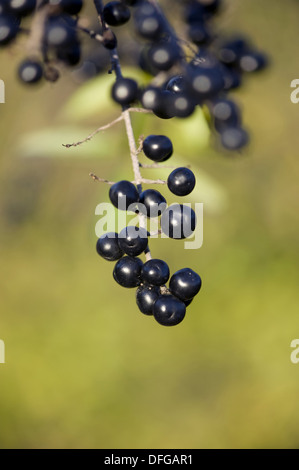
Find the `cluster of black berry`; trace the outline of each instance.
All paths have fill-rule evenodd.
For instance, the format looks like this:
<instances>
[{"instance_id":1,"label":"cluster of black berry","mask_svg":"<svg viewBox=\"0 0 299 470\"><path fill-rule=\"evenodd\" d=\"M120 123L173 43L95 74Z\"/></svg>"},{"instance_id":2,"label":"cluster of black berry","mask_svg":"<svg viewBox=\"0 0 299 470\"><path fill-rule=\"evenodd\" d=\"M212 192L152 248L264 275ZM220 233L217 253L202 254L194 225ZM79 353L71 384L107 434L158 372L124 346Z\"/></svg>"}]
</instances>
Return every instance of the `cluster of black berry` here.
<instances>
[{"instance_id":1,"label":"cluster of black berry","mask_svg":"<svg viewBox=\"0 0 299 470\"><path fill-rule=\"evenodd\" d=\"M171 27L159 9L151 1L134 1L134 30L143 43L139 57L138 66L155 77L152 83L140 89L135 81L129 78L122 78L114 85L113 96L116 101L123 105L138 101L145 108L151 110L158 118L167 119L175 117L186 118L193 114L197 106L203 107L208 110L209 120L220 139L222 146L231 151L239 150L248 144L249 138L247 131L242 127L242 118L239 106L227 96L229 92L241 86L244 73L258 72L267 66L266 56L257 50L245 39L240 37L228 40L224 40L213 32L213 19L223 6L221 0L188 0L183 2L183 16L189 42L181 39ZM130 16L129 8L119 1L108 2L104 10L104 18L110 26L118 26L129 20Z\"/></svg>"},{"instance_id":2,"label":"cluster of black berry","mask_svg":"<svg viewBox=\"0 0 299 470\"><path fill-rule=\"evenodd\" d=\"M225 39L215 32L215 17L223 7L223 0L185 0L181 1L133 0L93 1L95 9L95 18L99 19L99 28L89 29L79 15L86 2L82 0L0 0L0 46L12 43L20 33L28 34L28 57L21 63L18 71L19 77L25 84L34 84L44 79L54 82L59 78L59 63L74 68L82 59L82 35L86 34L104 47L110 59L109 73L114 72L116 79L111 90L112 99L120 105L126 125L135 178L134 182L123 180L112 184L109 194L111 203L118 209L138 213L139 227L127 226L119 233L106 233L97 240L97 252L108 261L116 261L113 273L115 281L126 288L137 288L137 305L144 314L153 316L162 325L175 325L183 321L187 307L201 289L201 277L190 268L180 269L170 277L169 268L166 262L160 259L152 259L148 244L150 234L146 228L146 219L159 218L160 232L171 238L182 239L191 236L196 227L196 215L192 208L184 204L173 204L168 207L165 199L159 191L152 189L142 190L142 183L149 182L142 179L136 146L129 114L132 110L151 113L161 119L188 118L199 107L203 108L210 124L223 148L233 151L241 150L249 141L248 133L243 127L241 112L238 106L227 94L242 85L243 75L264 69L267 63L265 55L258 51L244 38ZM118 44L123 36L116 36L114 28L129 24L136 40L132 55L135 65L148 73L150 77L146 84L141 84L132 78L123 76ZM149 135L143 141L140 149L157 167L172 156L173 148L171 140L165 135ZM177 196L187 196L195 187L195 176L189 168L177 168L170 174L166 183L170 191ZM171 6L178 14L175 24L181 24L175 30L159 4ZM32 19L28 30L25 18L31 15ZM144 264L139 257L143 252L147 258Z\"/></svg>"},{"instance_id":3,"label":"cluster of black berry","mask_svg":"<svg viewBox=\"0 0 299 470\"><path fill-rule=\"evenodd\" d=\"M61 62L68 66L73 66L78 64L81 58L81 49L76 26L76 15L81 11L83 4L83 0L0 0L0 46L11 44L21 33L29 35L28 41L31 41L29 49L29 54L20 64L18 70L19 77L22 82L28 84L34 84L40 82L44 76L46 80L54 82L59 78L59 70L54 64ZM31 29L23 26L23 22L28 16L32 16Z\"/></svg>"},{"instance_id":4,"label":"cluster of black berry","mask_svg":"<svg viewBox=\"0 0 299 470\"><path fill-rule=\"evenodd\" d=\"M97 253L108 261L117 261L113 273L114 280L122 286L128 288L134 288L138 287L136 297L137 304L141 312L147 315L152 315L161 325L170 326L176 325L183 320L187 307L201 288L201 277L191 269L187 268L175 272L170 279L169 288L165 285L169 279L170 273L167 263L160 259L148 259L144 264L138 256L144 253L149 254L148 239L150 235L144 227L127 226L119 234L114 232L104 234L97 241ZM160 217L160 223L161 231L170 238L182 239L191 235L196 227L196 215L191 207L181 204L173 204L168 207L165 199L159 191L153 189L149 189L139 192L136 186L131 182L124 180L112 185L109 192L110 201L117 209L136 212L148 218ZM166 161L172 156L173 148L171 140L163 135L150 135L143 141L143 150L145 155L154 162ZM177 196L185 196L191 193L195 186L196 180L192 171L187 168L181 167L172 171L167 180L168 189Z\"/></svg>"}]
</instances>

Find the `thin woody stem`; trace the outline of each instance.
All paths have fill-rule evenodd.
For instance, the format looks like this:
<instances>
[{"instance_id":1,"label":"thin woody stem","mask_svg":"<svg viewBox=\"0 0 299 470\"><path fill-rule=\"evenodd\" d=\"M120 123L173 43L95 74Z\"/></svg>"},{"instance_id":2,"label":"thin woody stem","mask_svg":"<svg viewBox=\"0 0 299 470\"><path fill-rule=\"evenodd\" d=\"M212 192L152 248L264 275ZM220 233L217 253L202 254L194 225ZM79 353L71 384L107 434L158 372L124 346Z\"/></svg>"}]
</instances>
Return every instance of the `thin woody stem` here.
<instances>
[{"instance_id":1,"label":"thin woody stem","mask_svg":"<svg viewBox=\"0 0 299 470\"><path fill-rule=\"evenodd\" d=\"M86 142L91 140L95 135L102 131L106 130L110 128L119 122L123 120L123 116L121 115L113 121L107 124L100 127L93 132L87 137L81 141L79 141L75 143L69 144L61 144L65 147L68 148L72 147L76 147Z\"/></svg>"},{"instance_id":2,"label":"thin woody stem","mask_svg":"<svg viewBox=\"0 0 299 470\"><path fill-rule=\"evenodd\" d=\"M142 192L142 183L144 181L140 172L139 160L138 159L138 150L137 148L133 130L131 118L130 114L128 110L124 110L122 113L124 119L130 152L135 181L139 194ZM139 224L141 228L146 228L146 216L141 213L138 214L139 220ZM146 262L152 258L151 253L148 245L145 251Z\"/></svg>"},{"instance_id":3,"label":"thin woody stem","mask_svg":"<svg viewBox=\"0 0 299 470\"><path fill-rule=\"evenodd\" d=\"M123 115L121 115L113 121L107 124L100 127L93 132L85 138L83 140L70 144L61 144L65 147L68 148L72 147L76 147L85 143L89 141L96 135L100 132L106 130L123 120ZM142 113L149 114L147 113L152 113L152 111L141 108L137 108L131 107L133 108L128 108L127 111L131 112Z\"/></svg>"},{"instance_id":4,"label":"thin woody stem","mask_svg":"<svg viewBox=\"0 0 299 470\"><path fill-rule=\"evenodd\" d=\"M40 1L36 8L34 16L31 25L29 36L27 40L26 48L29 54L37 55L41 52L42 48L43 40L45 25L47 18L51 9L49 5L43 5Z\"/></svg>"},{"instance_id":5,"label":"thin woody stem","mask_svg":"<svg viewBox=\"0 0 299 470\"><path fill-rule=\"evenodd\" d=\"M134 176L139 194L142 192L142 177L140 171L138 156L138 148L137 150L131 119L130 112L128 108L123 106L122 115L125 125L127 135L131 158ZM110 51L110 57L112 68L115 74L117 80L122 78L122 72L119 59L117 47ZM103 29L103 32L108 29L108 27L105 22L103 18L103 4L102 0L94 0L94 4L97 11L98 17ZM146 218L143 214L139 213L139 224L141 228L146 228ZM145 251L146 260L150 260L152 258L151 253L148 246Z\"/></svg>"},{"instance_id":6,"label":"thin woody stem","mask_svg":"<svg viewBox=\"0 0 299 470\"><path fill-rule=\"evenodd\" d=\"M112 182L106 179L100 178L96 175L94 173L90 173L89 176L95 181L108 184L111 185L115 184L115 182Z\"/></svg>"}]
</instances>

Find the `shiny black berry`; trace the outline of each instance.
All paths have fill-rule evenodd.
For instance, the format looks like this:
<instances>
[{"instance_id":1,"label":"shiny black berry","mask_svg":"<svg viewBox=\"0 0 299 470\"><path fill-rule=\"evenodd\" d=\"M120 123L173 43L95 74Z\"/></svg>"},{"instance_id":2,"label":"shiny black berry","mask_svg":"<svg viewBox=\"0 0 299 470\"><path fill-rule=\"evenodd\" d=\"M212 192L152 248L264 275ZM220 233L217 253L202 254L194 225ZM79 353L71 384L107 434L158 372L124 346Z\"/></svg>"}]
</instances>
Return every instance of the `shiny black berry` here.
<instances>
[{"instance_id":1,"label":"shiny black berry","mask_svg":"<svg viewBox=\"0 0 299 470\"><path fill-rule=\"evenodd\" d=\"M191 193L195 187L196 181L194 173L189 169L184 167L180 167L172 171L169 176L167 180L167 185L170 191L174 194L178 196L185 196Z\"/></svg>"},{"instance_id":2,"label":"shiny black berry","mask_svg":"<svg viewBox=\"0 0 299 470\"><path fill-rule=\"evenodd\" d=\"M178 61L180 57L178 48L172 43L168 43L154 43L151 47L148 52L148 59L151 65L155 68L162 71L166 71L170 69Z\"/></svg>"},{"instance_id":3,"label":"shiny black berry","mask_svg":"<svg viewBox=\"0 0 299 470\"><path fill-rule=\"evenodd\" d=\"M37 4L36 0L9 0L8 2L8 6L13 14L23 17L28 15L32 13L35 9Z\"/></svg>"},{"instance_id":4,"label":"shiny black berry","mask_svg":"<svg viewBox=\"0 0 299 470\"><path fill-rule=\"evenodd\" d=\"M0 46L3 46L9 44L17 35L19 26L12 15L4 14L0 16Z\"/></svg>"},{"instance_id":5,"label":"shiny black berry","mask_svg":"<svg viewBox=\"0 0 299 470\"><path fill-rule=\"evenodd\" d=\"M116 282L122 286L127 288L131 288L138 287L141 282L141 270L144 263L139 259L141 258L133 257L126 256L117 261L113 271L113 276Z\"/></svg>"},{"instance_id":6,"label":"shiny black berry","mask_svg":"<svg viewBox=\"0 0 299 470\"><path fill-rule=\"evenodd\" d=\"M199 103L204 100L208 99L214 96L224 89L225 84L222 72L220 66L213 66L199 65L198 63L196 67L190 67L189 69L188 82L189 80L190 91L194 97Z\"/></svg>"},{"instance_id":7,"label":"shiny black berry","mask_svg":"<svg viewBox=\"0 0 299 470\"><path fill-rule=\"evenodd\" d=\"M168 237L175 239L183 239L189 237L194 231L196 227L196 217L195 213L192 208L186 205L177 204L173 204L164 211L161 217L161 228L163 233Z\"/></svg>"},{"instance_id":8,"label":"shiny black berry","mask_svg":"<svg viewBox=\"0 0 299 470\"><path fill-rule=\"evenodd\" d=\"M242 55L240 59L239 60L239 65L240 69L244 72L249 73L257 72L262 70L267 66L268 62L267 56L263 54L263 53L250 51Z\"/></svg>"},{"instance_id":9,"label":"shiny black berry","mask_svg":"<svg viewBox=\"0 0 299 470\"><path fill-rule=\"evenodd\" d=\"M138 208L140 212L148 217L158 217L163 213L167 206L166 200L159 191L153 189L149 189L144 191L140 194L140 198L139 200L140 204L138 204Z\"/></svg>"},{"instance_id":10,"label":"shiny black berry","mask_svg":"<svg viewBox=\"0 0 299 470\"><path fill-rule=\"evenodd\" d=\"M186 118L192 115L195 110L195 107L196 103L193 98L186 93L177 93L179 94L174 94L172 95L170 100L169 101L169 110L171 115L181 118Z\"/></svg>"},{"instance_id":11,"label":"shiny black berry","mask_svg":"<svg viewBox=\"0 0 299 470\"><path fill-rule=\"evenodd\" d=\"M77 15L81 10L83 6L83 1L81 0L50 0L49 3L58 6L62 9L62 11L71 15Z\"/></svg>"},{"instance_id":12,"label":"shiny black berry","mask_svg":"<svg viewBox=\"0 0 299 470\"><path fill-rule=\"evenodd\" d=\"M131 15L130 10L124 3L117 1L112 1L108 3L104 6L103 13L103 17L106 23L111 26L120 26L128 22L130 18Z\"/></svg>"},{"instance_id":13,"label":"shiny black berry","mask_svg":"<svg viewBox=\"0 0 299 470\"><path fill-rule=\"evenodd\" d=\"M133 205L137 203L139 199L139 195L136 187L130 181L123 180L113 184L110 188L109 193L109 197L112 204L117 208L121 210L127 210L132 203Z\"/></svg>"},{"instance_id":14,"label":"shiny black berry","mask_svg":"<svg viewBox=\"0 0 299 470\"><path fill-rule=\"evenodd\" d=\"M217 131L221 132L220 131L228 127L235 127L241 124L241 114L239 108L233 101L226 99L218 99L211 102L210 107L211 114L214 119L214 125Z\"/></svg>"},{"instance_id":15,"label":"shiny black berry","mask_svg":"<svg viewBox=\"0 0 299 470\"><path fill-rule=\"evenodd\" d=\"M169 288L172 294L180 299L184 302L190 300L196 296L201 288L202 282L200 276L196 272L189 268L184 268L174 273L171 278L169 284Z\"/></svg>"},{"instance_id":16,"label":"shiny black berry","mask_svg":"<svg viewBox=\"0 0 299 470\"><path fill-rule=\"evenodd\" d=\"M186 89L186 82L185 78L181 75L176 75L178 76L174 76L167 82L166 86L166 90L170 91L173 93L183 93Z\"/></svg>"},{"instance_id":17,"label":"shiny black berry","mask_svg":"<svg viewBox=\"0 0 299 470\"><path fill-rule=\"evenodd\" d=\"M118 234L114 232L110 232L102 235L98 240L96 246L97 253L106 260L111 261L115 261L121 258L124 254L120 247L118 243Z\"/></svg>"},{"instance_id":18,"label":"shiny black berry","mask_svg":"<svg viewBox=\"0 0 299 470\"><path fill-rule=\"evenodd\" d=\"M221 143L224 148L228 150L235 151L239 150L245 147L249 142L249 136L246 130L240 127L228 127L221 131L220 135L221 139Z\"/></svg>"},{"instance_id":19,"label":"shiny black berry","mask_svg":"<svg viewBox=\"0 0 299 470\"><path fill-rule=\"evenodd\" d=\"M153 312L154 317L158 323L164 326L174 326L180 323L184 319L186 311L186 307L184 303L173 295L160 295L154 304L152 312Z\"/></svg>"},{"instance_id":20,"label":"shiny black berry","mask_svg":"<svg viewBox=\"0 0 299 470\"><path fill-rule=\"evenodd\" d=\"M158 286L162 286L168 281L170 274L169 268L166 262L160 259L151 259L144 264L142 269L141 274L142 281L148 284Z\"/></svg>"},{"instance_id":21,"label":"shiny black berry","mask_svg":"<svg viewBox=\"0 0 299 470\"><path fill-rule=\"evenodd\" d=\"M207 25L202 21L198 22L196 22L191 24L189 29L188 34L189 37L192 42L198 45L208 44L211 41L212 37L211 33Z\"/></svg>"},{"instance_id":22,"label":"shiny black berry","mask_svg":"<svg viewBox=\"0 0 299 470\"><path fill-rule=\"evenodd\" d=\"M68 15L62 15L58 17L50 17L46 25L45 38L46 41L49 46L59 48L66 47L70 47L78 42L76 32L74 28L74 21L72 17Z\"/></svg>"},{"instance_id":23,"label":"shiny black berry","mask_svg":"<svg viewBox=\"0 0 299 470\"><path fill-rule=\"evenodd\" d=\"M136 100L138 96L138 85L136 81L132 79L128 78L119 78L113 85L111 93L114 101L124 106L130 104Z\"/></svg>"},{"instance_id":24,"label":"shiny black berry","mask_svg":"<svg viewBox=\"0 0 299 470\"><path fill-rule=\"evenodd\" d=\"M155 40L159 37L163 30L162 17L158 14L156 9L148 3L144 3L137 7L134 18L135 28L139 35L147 39Z\"/></svg>"},{"instance_id":25,"label":"shiny black berry","mask_svg":"<svg viewBox=\"0 0 299 470\"><path fill-rule=\"evenodd\" d=\"M147 247L148 243L147 231L143 228L139 228L134 226L127 226L119 232L118 242L120 249L124 252L129 256L137 256L144 252Z\"/></svg>"},{"instance_id":26,"label":"shiny black berry","mask_svg":"<svg viewBox=\"0 0 299 470\"><path fill-rule=\"evenodd\" d=\"M153 315L153 306L160 294L160 290L158 287L154 286L146 286L142 285L144 286L139 286L136 292L136 302L139 309L143 314L148 315Z\"/></svg>"},{"instance_id":27,"label":"shiny black berry","mask_svg":"<svg viewBox=\"0 0 299 470\"><path fill-rule=\"evenodd\" d=\"M38 82L42 79L43 75L43 67L41 63L39 61L35 60L25 59L20 65L18 71L18 75L20 79L23 83L30 84L34 84Z\"/></svg>"},{"instance_id":28,"label":"shiny black berry","mask_svg":"<svg viewBox=\"0 0 299 470\"><path fill-rule=\"evenodd\" d=\"M171 156L173 152L173 146L171 140L167 136L161 135L150 135L145 138L143 145L143 151L146 156L153 161L160 162L168 160Z\"/></svg>"}]
</instances>

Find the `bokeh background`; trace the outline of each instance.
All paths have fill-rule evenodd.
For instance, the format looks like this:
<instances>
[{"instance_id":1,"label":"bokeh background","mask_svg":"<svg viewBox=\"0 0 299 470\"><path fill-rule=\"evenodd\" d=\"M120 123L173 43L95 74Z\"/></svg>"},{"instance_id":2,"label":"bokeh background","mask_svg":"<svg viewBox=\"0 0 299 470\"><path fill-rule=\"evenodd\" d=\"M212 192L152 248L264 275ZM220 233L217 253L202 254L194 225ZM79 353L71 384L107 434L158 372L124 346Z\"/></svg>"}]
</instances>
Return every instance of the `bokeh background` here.
<instances>
[{"instance_id":1,"label":"bokeh background","mask_svg":"<svg viewBox=\"0 0 299 470\"><path fill-rule=\"evenodd\" d=\"M299 78L298 49L298 25L299 5L296 0L228 0L228 8L219 21L219 28L228 33L240 31L251 36L255 45L271 54L271 66L266 72L247 78L241 90L232 94L243 108L244 123L252 136L251 144L242 154L232 155L221 152L210 145L209 133L200 113L186 121L164 121L148 116L133 117L136 134L165 133L173 140L175 151L172 164L191 164L197 176L197 189L192 201L204 202L204 245L198 250L183 250L183 242L155 239L151 245L154 256L167 260L172 272L189 265L203 277L203 290L190 307L183 323L173 328L166 328L140 313L135 305L134 290L120 288L112 279L113 266L98 257L95 251L96 204L108 200L108 188L90 180L89 171L113 180L132 178L124 129L121 123L77 149L64 149L61 144L79 140L101 125L117 117L119 109L110 102L108 91L113 78L95 79L82 84L67 70L59 82L29 89L20 85L15 76L16 66L24 55L20 46L0 52L0 78L6 82L6 104L0 106L0 303L1 307L0 338L6 342L6 364L0 364L0 447L8 448L297 448L299 444L299 366L290 362L291 340L299 337L298 287L299 179L298 144L299 105L290 102L291 80Z\"/></svg>"}]
</instances>

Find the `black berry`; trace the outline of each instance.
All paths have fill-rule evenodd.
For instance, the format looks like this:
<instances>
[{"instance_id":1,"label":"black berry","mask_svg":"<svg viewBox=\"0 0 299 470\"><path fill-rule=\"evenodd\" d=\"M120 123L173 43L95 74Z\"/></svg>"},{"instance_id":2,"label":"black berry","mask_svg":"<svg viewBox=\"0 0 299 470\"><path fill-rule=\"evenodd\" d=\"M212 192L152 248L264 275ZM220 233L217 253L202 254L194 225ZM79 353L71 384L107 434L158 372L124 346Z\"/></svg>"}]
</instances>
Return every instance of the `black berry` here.
<instances>
[{"instance_id":1,"label":"black berry","mask_svg":"<svg viewBox=\"0 0 299 470\"><path fill-rule=\"evenodd\" d=\"M185 205L177 204L173 204L164 211L161 217L161 228L163 233L167 236L171 238L178 239L183 239L189 237L194 231L196 227L196 217L195 213L191 207Z\"/></svg>"},{"instance_id":2,"label":"black berry","mask_svg":"<svg viewBox=\"0 0 299 470\"><path fill-rule=\"evenodd\" d=\"M49 3L55 5L59 6L62 10L62 11L71 15L77 15L81 10L83 6L83 1L81 0L50 0Z\"/></svg>"},{"instance_id":3,"label":"black berry","mask_svg":"<svg viewBox=\"0 0 299 470\"><path fill-rule=\"evenodd\" d=\"M246 146L247 145L249 141L249 137L247 131L246 131L240 127L229 127L221 131L220 135L221 139L221 143L224 148L228 150L234 151L239 150Z\"/></svg>"},{"instance_id":4,"label":"black berry","mask_svg":"<svg viewBox=\"0 0 299 470\"><path fill-rule=\"evenodd\" d=\"M174 326L180 323L184 319L186 311L186 307L184 303L173 295L160 295L154 304L153 309L153 313L154 317L158 323L164 326Z\"/></svg>"},{"instance_id":5,"label":"black berry","mask_svg":"<svg viewBox=\"0 0 299 470\"><path fill-rule=\"evenodd\" d=\"M148 315L153 315L153 306L160 294L160 290L158 287L152 286L139 286L136 292L136 302L139 309L143 314Z\"/></svg>"},{"instance_id":6,"label":"black berry","mask_svg":"<svg viewBox=\"0 0 299 470\"><path fill-rule=\"evenodd\" d=\"M183 301L187 301L190 300L196 296L201 288L202 282L200 276L196 272L189 268L184 268L174 273L171 278L169 284L169 288L172 294L177 297Z\"/></svg>"},{"instance_id":7,"label":"black berry","mask_svg":"<svg viewBox=\"0 0 299 470\"><path fill-rule=\"evenodd\" d=\"M140 194L140 197L138 207L139 211L148 217L158 217L163 213L167 206L166 200L159 191L153 189L149 189L144 191Z\"/></svg>"},{"instance_id":8,"label":"black berry","mask_svg":"<svg viewBox=\"0 0 299 470\"><path fill-rule=\"evenodd\" d=\"M123 287L130 288L138 287L141 282L141 271L143 263L140 259L141 258L133 257L126 256L117 261L113 271L113 276L116 282Z\"/></svg>"},{"instance_id":9,"label":"black berry","mask_svg":"<svg viewBox=\"0 0 299 470\"><path fill-rule=\"evenodd\" d=\"M135 186L130 181L123 180L113 184L110 188L109 193L109 197L112 204L117 208L121 210L128 210L129 206L137 203L139 199L139 195L137 190Z\"/></svg>"},{"instance_id":10,"label":"black berry","mask_svg":"<svg viewBox=\"0 0 299 470\"><path fill-rule=\"evenodd\" d=\"M42 65L39 61L26 59L26 60L21 63L18 70L18 75L20 79L23 83L30 84L34 84L38 82L42 79L43 75L43 69Z\"/></svg>"},{"instance_id":11,"label":"black berry","mask_svg":"<svg viewBox=\"0 0 299 470\"><path fill-rule=\"evenodd\" d=\"M169 159L173 152L173 146L171 140L167 136L161 135L150 135L145 138L143 145L143 151L148 158L154 161L159 162L165 161Z\"/></svg>"},{"instance_id":12,"label":"black berry","mask_svg":"<svg viewBox=\"0 0 299 470\"><path fill-rule=\"evenodd\" d=\"M26 16L30 14L35 10L36 6L36 0L8 0L8 5L12 13L16 15L23 16L21 17Z\"/></svg>"},{"instance_id":13,"label":"black berry","mask_svg":"<svg viewBox=\"0 0 299 470\"><path fill-rule=\"evenodd\" d=\"M196 181L194 174L190 169L181 167L172 171L169 176L167 180L167 185L170 191L174 194L178 196L185 196L191 193L195 187Z\"/></svg>"},{"instance_id":14,"label":"black berry","mask_svg":"<svg viewBox=\"0 0 299 470\"><path fill-rule=\"evenodd\" d=\"M113 84L111 93L114 101L124 106L130 104L136 100L138 96L138 85L136 81L132 79L128 78L120 78Z\"/></svg>"},{"instance_id":15,"label":"black berry","mask_svg":"<svg viewBox=\"0 0 299 470\"><path fill-rule=\"evenodd\" d=\"M130 256L137 256L141 254L147 247L148 243L147 230L133 226L126 226L119 234L118 241L120 249Z\"/></svg>"},{"instance_id":16,"label":"black berry","mask_svg":"<svg viewBox=\"0 0 299 470\"><path fill-rule=\"evenodd\" d=\"M111 261L115 261L121 258L124 253L121 249L118 243L118 234L114 232L110 232L101 236L98 240L96 246L97 253L106 260Z\"/></svg>"},{"instance_id":17,"label":"black berry","mask_svg":"<svg viewBox=\"0 0 299 470\"><path fill-rule=\"evenodd\" d=\"M141 274L142 281L148 284L157 286L161 286L165 284L168 280L170 275L169 268L166 262L160 259L151 259L144 264L142 269Z\"/></svg>"},{"instance_id":18,"label":"black berry","mask_svg":"<svg viewBox=\"0 0 299 470\"><path fill-rule=\"evenodd\" d=\"M112 1L108 3L104 6L103 13L103 17L106 23L111 26L120 26L124 24L129 21L131 15L130 10L125 4L118 1Z\"/></svg>"}]
</instances>

